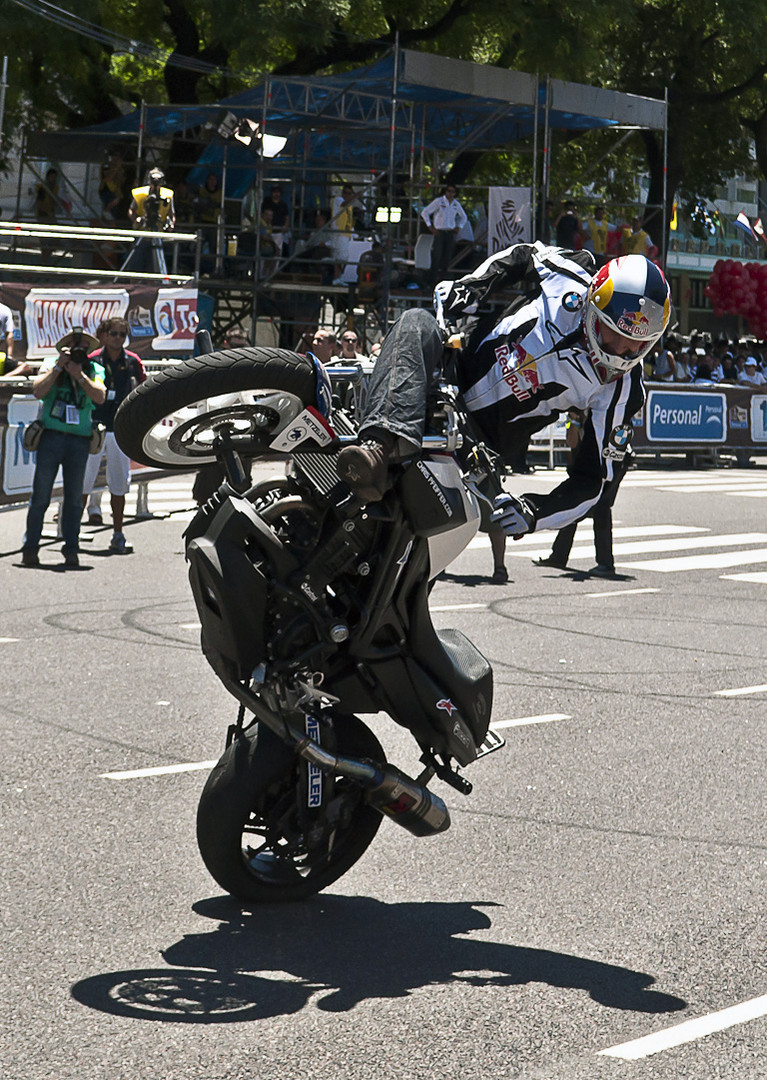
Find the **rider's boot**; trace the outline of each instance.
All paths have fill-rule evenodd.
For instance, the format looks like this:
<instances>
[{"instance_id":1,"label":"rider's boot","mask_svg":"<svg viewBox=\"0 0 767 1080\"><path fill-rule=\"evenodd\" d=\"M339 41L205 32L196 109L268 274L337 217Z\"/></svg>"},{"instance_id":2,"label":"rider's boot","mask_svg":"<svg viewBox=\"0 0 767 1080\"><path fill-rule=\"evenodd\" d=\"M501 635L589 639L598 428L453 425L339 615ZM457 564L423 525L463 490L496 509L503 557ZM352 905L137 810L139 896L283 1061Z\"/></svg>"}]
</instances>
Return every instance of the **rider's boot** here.
<instances>
[{"instance_id":1,"label":"rider's boot","mask_svg":"<svg viewBox=\"0 0 767 1080\"><path fill-rule=\"evenodd\" d=\"M386 430L378 428L370 428L367 433L367 437L359 444L346 447L339 453L336 466L338 475L352 490L359 499L364 502L380 501L388 487L388 472L389 458L396 442L396 437Z\"/></svg>"}]
</instances>

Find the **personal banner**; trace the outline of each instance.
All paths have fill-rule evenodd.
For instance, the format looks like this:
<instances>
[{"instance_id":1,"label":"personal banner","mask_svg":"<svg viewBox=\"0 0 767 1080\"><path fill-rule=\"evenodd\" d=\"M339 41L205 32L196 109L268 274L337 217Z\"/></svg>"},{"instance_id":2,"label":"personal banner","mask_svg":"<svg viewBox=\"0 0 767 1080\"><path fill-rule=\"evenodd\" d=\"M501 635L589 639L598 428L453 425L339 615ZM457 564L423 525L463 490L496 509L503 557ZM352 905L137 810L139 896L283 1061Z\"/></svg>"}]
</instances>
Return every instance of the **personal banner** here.
<instances>
[{"instance_id":1,"label":"personal banner","mask_svg":"<svg viewBox=\"0 0 767 1080\"><path fill-rule=\"evenodd\" d=\"M93 335L101 321L111 317L122 317L128 322L129 334L126 347L146 359L191 355L194 348L194 338L198 323L196 288L148 285L144 284L79 287L40 286L26 283L2 283L0 287L0 301L11 309L14 325L14 355L16 359L42 360L55 355L55 344L76 326Z\"/></svg>"},{"instance_id":2,"label":"personal banner","mask_svg":"<svg viewBox=\"0 0 767 1080\"><path fill-rule=\"evenodd\" d=\"M503 250L516 243L530 243L532 238L531 221L531 202L530 189L522 187L489 187L488 227L488 254L491 255Z\"/></svg>"}]
</instances>

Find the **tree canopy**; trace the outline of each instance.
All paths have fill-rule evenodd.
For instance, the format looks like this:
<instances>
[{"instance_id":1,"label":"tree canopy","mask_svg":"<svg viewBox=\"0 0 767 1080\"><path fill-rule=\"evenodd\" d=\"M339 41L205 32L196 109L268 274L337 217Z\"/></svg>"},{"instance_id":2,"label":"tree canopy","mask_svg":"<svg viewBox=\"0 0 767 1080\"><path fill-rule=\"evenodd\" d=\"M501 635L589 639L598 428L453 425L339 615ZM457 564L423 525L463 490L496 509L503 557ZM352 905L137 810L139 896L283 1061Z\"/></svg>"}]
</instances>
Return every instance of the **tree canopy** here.
<instances>
[{"instance_id":1,"label":"tree canopy","mask_svg":"<svg viewBox=\"0 0 767 1080\"><path fill-rule=\"evenodd\" d=\"M168 0L157 5L128 0L70 0L67 12L42 0L0 0L4 48L10 60L4 122L4 147L21 122L37 128L90 125L113 117L140 102L189 104L210 102L255 84L265 73L306 74L340 71L377 59L397 40L402 46L615 89L669 100L668 191L685 201L711 195L726 177L754 167L748 147L755 141L757 167L767 175L767 60L760 44L767 28L767 10L761 0L622 0L607 6L596 0L524 0L504 6L493 0L377 0L326 0L321 8L307 0ZM637 171L650 172L649 204L660 204L663 179L663 132L639 132L612 155L599 133L559 139L558 172L570 189L590 179L623 191ZM512 174L519 166L511 146L506 164Z\"/></svg>"}]
</instances>

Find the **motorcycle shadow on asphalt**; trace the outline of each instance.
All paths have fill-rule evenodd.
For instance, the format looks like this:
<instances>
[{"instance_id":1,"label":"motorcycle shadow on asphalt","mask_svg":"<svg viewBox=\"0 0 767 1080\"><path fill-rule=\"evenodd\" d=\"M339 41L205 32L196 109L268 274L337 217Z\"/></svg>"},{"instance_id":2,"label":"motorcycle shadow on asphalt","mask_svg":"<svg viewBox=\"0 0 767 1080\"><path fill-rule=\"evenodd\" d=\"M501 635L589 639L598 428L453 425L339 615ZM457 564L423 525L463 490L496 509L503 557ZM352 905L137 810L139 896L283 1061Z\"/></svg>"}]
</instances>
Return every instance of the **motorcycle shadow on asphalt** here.
<instances>
[{"instance_id":1,"label":"motorcycle shadow on asphalt","mask_svg":"<svg viewBox=\"0 0 767 1080\"><path fill-rule=\"evenodd\" d=\"M345 1013L364 1000L406 997L415 989L457 983L471 988L517 986L531 983L585 990L594 1001L609 1008L655 1014L675 1012L687 1007L685 1000L650 988L655 980L648 974L578 956L457 936L493 927L486 910L499 905L482 902L384 903L373 898L323 894L301 904L262 905L248 910L229 897L210 898L193 905L197 914L219 921L213 932L187 935L162 952L167 968L104 973L83 979L72 987L72 995L79 1003L102 1012L142 1019L201 1024L265 1019L299 1012L314 994L319 1010Z\"/></svg>"}]
</instances>

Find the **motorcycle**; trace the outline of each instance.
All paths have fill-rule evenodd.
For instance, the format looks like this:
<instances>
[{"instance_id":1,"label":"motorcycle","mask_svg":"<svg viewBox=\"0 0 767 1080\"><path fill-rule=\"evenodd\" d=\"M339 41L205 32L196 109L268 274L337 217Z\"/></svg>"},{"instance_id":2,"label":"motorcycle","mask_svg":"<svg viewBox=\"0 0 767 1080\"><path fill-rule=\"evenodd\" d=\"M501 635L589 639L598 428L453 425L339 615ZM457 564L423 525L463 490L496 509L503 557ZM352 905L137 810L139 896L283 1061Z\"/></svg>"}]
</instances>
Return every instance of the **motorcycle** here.
<instances>
[{"instance_id":1,"label":"motorcycle","mask_svg":"<svg viewBox=\"0 0 767 1080\"><path fill-rule=\"evenodd\" d=\"M161 371L133 390L115 416L116 441L136 461L165 469L194 469L219 463L227 477L184 531L190 584L201 623L201 651L239 706L237 721L229 727L225 750L205 783L197 813L197 841L205 865L221 888L244 902L296 901L313 895L341 877L367 850L385 816L417 837L441 834L451 825L447 805L428 785L435 777L465 796L473 789L460 770L504 744L489 726L493 693L491 664L460 631L433 627L427 598L435 578L464 549L479 527L481 487L494 482L494 456L470 437L453 389L443 380L430 402L428 430L421 453L391 467L391 488L380 502L363 505L337 476L334 457L357 436L353 415L332 404L333 388L326 370L312 357L270 348L244 348L203 354ZM377 736L356 714L382 712L410 732L418 745L423 772L413 779L388 761ZM251 484L245 463L265 457L288 462L285 474Z\"/></svg>"}]
</instances>

